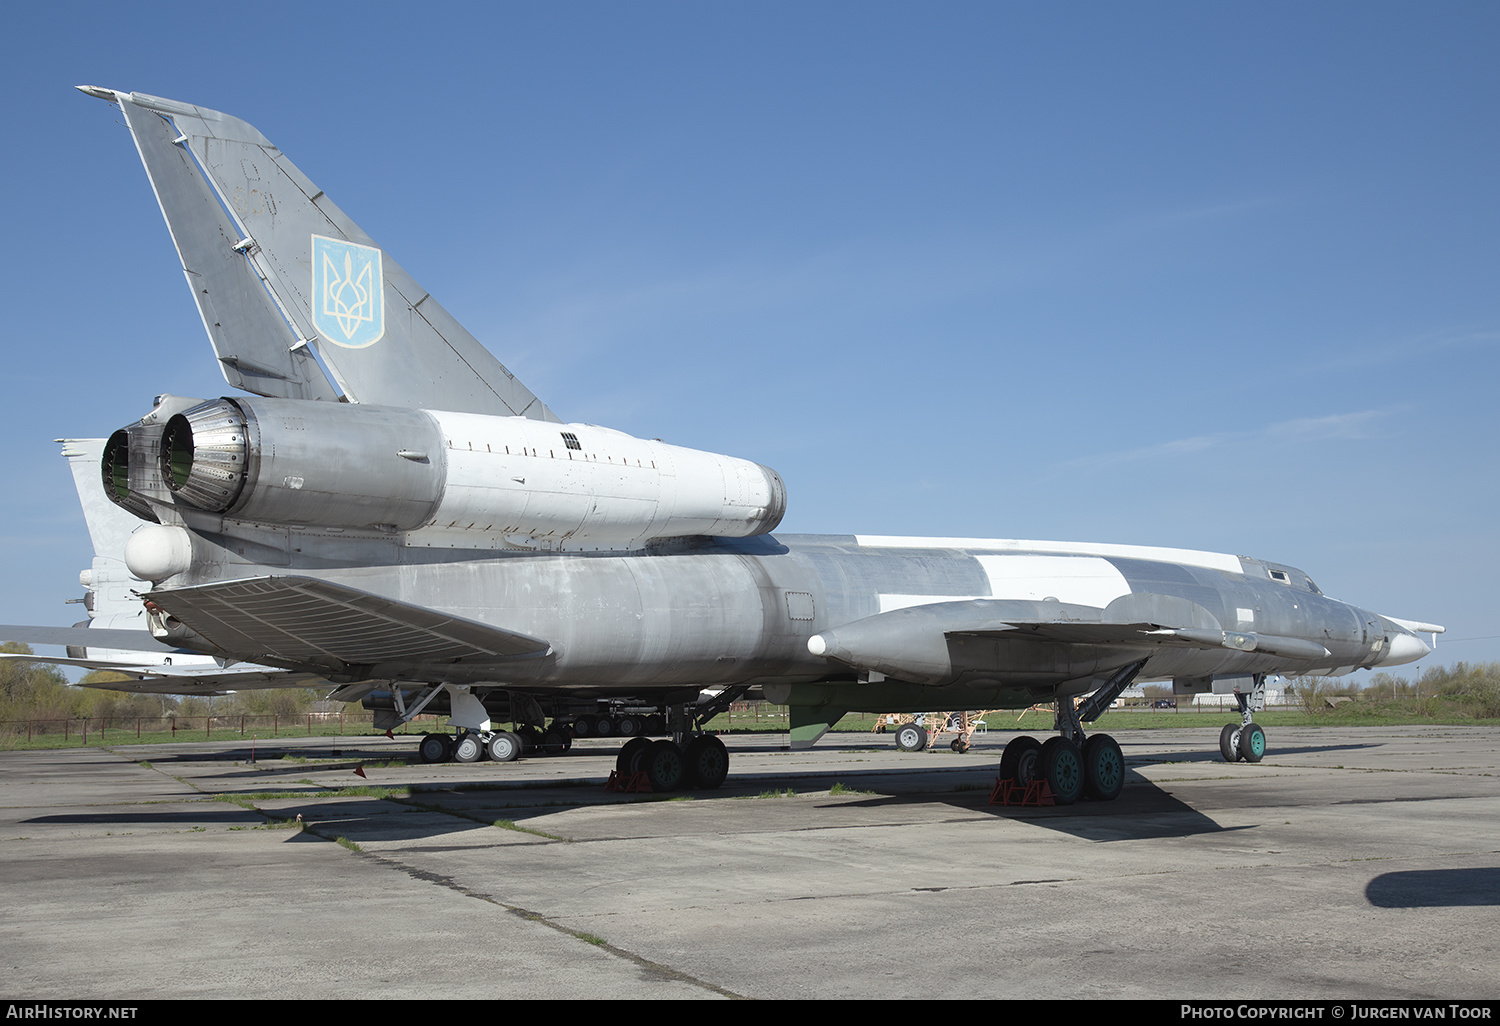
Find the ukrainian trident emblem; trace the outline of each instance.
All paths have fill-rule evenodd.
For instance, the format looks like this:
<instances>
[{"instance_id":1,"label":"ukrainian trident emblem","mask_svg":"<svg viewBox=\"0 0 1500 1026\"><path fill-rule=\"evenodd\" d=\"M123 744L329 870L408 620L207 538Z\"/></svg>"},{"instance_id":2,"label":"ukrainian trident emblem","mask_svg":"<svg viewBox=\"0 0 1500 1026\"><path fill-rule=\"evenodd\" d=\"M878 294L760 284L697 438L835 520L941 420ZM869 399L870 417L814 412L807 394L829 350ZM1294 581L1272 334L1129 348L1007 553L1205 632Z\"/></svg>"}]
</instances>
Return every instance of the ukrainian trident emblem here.
<instances>
[{"instance_id":1,"label":"ukrainian trident emblem","mask_svg":"<svg viewBox=\"0 0 1500 1026\"><path fill-rule=\"evenodd\" d=\"M380 340L384 334L382 253L379 249L350 242L312 235L313 280L312 285L312 312L314 325L323 338L348 348L366 347Z\"/></svg>"}]
</instances>

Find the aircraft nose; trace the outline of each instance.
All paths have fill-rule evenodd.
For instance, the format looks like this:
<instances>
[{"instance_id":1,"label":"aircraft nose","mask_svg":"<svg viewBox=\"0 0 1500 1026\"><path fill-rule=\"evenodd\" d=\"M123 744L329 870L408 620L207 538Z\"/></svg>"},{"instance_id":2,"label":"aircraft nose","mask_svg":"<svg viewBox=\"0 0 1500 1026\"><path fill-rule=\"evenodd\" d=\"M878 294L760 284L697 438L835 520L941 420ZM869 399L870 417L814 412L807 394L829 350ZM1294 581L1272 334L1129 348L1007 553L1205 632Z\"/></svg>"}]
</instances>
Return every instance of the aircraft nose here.
<instances>
[{"instance_id":1,"label":"aircraft nose","mask_svg":"<svg viewBox=\"0 0 1500 1026\"><path fill-rule=\"evenodd\" d=\"M1429 654L1433 649L1415 635L1402 633L1391 638L1386 657L1380 660L1379 665L1399 665L1414 662Z\"/></svg>"}]
</instances>

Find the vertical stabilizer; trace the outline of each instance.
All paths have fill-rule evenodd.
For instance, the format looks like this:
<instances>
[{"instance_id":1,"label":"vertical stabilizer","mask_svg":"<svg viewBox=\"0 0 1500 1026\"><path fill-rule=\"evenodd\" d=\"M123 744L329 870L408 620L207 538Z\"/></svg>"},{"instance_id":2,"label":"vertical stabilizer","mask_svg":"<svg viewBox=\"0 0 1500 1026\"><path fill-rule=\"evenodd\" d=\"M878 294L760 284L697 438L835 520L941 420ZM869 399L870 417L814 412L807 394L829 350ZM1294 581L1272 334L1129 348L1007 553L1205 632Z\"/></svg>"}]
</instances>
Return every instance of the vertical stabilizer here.
<instances>
[{"instance_id":1,"label":"vertical stabilizer","mask_svg":"<svg viewBox=\"0 0 1500 1026\"><path fill-rule=\"evenodd\" d=\"M228 381L257 394L294 398L335 397L308 350L312 346L350 401L556 421L555 416L251 124L218 112L143 94L79 87L120 105L136 141Z\"/></svg>"}]
</instances>

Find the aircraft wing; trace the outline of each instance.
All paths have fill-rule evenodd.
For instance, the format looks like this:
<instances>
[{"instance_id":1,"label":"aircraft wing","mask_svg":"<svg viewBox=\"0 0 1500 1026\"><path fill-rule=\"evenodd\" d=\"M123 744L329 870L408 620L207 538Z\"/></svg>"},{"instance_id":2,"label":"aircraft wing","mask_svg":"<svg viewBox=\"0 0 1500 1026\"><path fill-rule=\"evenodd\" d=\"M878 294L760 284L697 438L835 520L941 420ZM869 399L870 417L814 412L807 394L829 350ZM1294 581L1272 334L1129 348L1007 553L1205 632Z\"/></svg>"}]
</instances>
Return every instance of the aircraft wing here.
<instances>
[{"instance_id":1,"label":"aircraft wing","mask_svg":"<svg viewBox=\"0 0 1500 1026\"><path fill-rule=\"evenodd\" d=\"M274 576L152 591L147 598L222 651L248 659L343 676L442 681L465 675L482 676L504 661L545 656L552 650L546 641L318 579L290 576Z\"/></svg>"},{"instance_id":2,"label":"aircraft wing","mask_svg":"<svg viewBox=\"0 0 1500 1026\"><path fill-rule=\"evenodd\" d=\"M237 387L266 396L333 399L334 393L307 347L313 346L351 401L555 421L559 419L254 127L239 119L194 105L143 94L80 85L82 91L119 105L134 136L227 381Z\"/></svg>"}]
</instances>

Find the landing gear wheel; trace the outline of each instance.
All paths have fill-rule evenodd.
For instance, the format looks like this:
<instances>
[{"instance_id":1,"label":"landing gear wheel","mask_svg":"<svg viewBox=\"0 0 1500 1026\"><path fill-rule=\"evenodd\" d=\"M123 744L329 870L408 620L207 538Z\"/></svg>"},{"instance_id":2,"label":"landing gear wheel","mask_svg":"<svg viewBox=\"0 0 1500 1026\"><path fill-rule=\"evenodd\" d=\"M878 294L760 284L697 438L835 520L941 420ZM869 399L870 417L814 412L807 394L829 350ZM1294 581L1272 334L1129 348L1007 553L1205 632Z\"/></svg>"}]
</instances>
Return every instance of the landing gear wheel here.
<instances>
[{"instance_id":1,"label":"landing gear wheel","mask_svg":"<svg viewBox=\"0 0 1500 1026\"><path fill-rule=\"evenodd\" d=\"M1039 762L1041 743L1031 736L1023 736L1012 739L1004 748L1000 764L1000 776L1002 780L1011 780L1015 785L1024 787L1039 778Z\"/></svg>"},{"instance_id":2,"label":"landing gear wheel","mask_svg":"<svg viewBox=\"0 0 1500 1026\"><path fill-rule=\"evenodd\" d=\"M1083 793L1085 775L1082 754L1078 745L1068 739L1059 736L1048 739L1042 746L1039 758L1040 768L1057 805L1072 805Z\"/></svg>"},{"instance_id":3,"label":"landing gear wheel","mask_svg":"<svg viewBox=\"0 0 1500 1026\"><path fill-rule=\"evenodd\" d=\"M1087 738L1081 750L1084 768L1084 794L1088 799L1098 801L1112 801L1122 792L1125 776L1125 769L1121 749L1111 736L1103 734L1096 734Z\"/></svg>"},{"instance_id":4,"label":"landing gear wheel","mask_svg":"<svg viewBox=\"0 0 1500 1026\"><path fill-rule=\"evenodd\" d=\"M620 736L629 737L634 736L640 733L640 722L637 718L627 715L619 717L615 724L616 733Z\"/></svg>"},{"instance_id":5,"label":"landing gear wheel","mask_svg":"<svg viewBox=\"0 0 1500 1026\"><path fill-rule=\"evenodd\" d=\"M574 737L581 738L596 736L595 721L592 716L582 715L575 718L570 726Z\"/></svg>"},{"instance_id":6,"label":"landing gear wheel","mask_svg":"<svg viewBox=\"0 0 1500 1026\"><path fill-rule=\"evenodd\" d=\"M514 761L520 756L523 745L521 740L516 734L508 732L501 732L494 735L486 746L488 754L493 761L500 762Z\"/></svg>"},{"instance_id":7,"label":"landing gear wheel","mask_svg":"<svg viewBox=\"0 0 1500 1026\"><path fill-rule=\"evenodd\" d=\"M592 730L592 736L601 737L601 738L613 736L616 734L614 722L610 717L600 715L591 722Z\"/></svg>"},{"instance_id":8,"label":"landing gear wheel","mask_svg":"<svg viewBox=\"0 0 1500 1026\"><path fill-rule=\"evenodd\" d=\"M448 734L428 734L424 735L419 745L419 757L423 763L434 764L446 762L452 757L453 749L453 740Z\"/></svg>"},{"instance_id":9,"label":"landing gear wheel","mask_svg":"<svg viewBox=\"0 0 1500 1026\"><path fill-rule=\"evenodd\" d=\"M1259 725L1251 723L1241 729L1238 744L1240 757L1248 762L1259 763L1266 752L1266 740L1265 733Z\"/></svg>"},{"instance_id":10,"label":"landing gear wheel","mask_svg":"<svg viewBox=\"0 0 1500 1026\"><path fill-rule=\"evenodd\" d=\"M682 751L677 744L669 740L660 740L650 743L641 760L641 765L654 792L670 792L678 790L683 786L686 770Z\"/></svg>"},{"instance_id":11,"label":"landing gear wheel","mask_svg":"<svg viewBox=\"0 0 1500 1026\"><path fill-rule=\"evenodd\" d=\"M566 749L565 741L562 734L554 730L548 730L542 736L540 743L541 752L546 755L561 755Z\"/></svg>"},{"instance_id":12,"label":"landing gear wheel","mask_svg":"<svg viewBox=\"0 0 1500 1026\"><path fill-rule=\"evenodd\" d=\"M467 733L458 738L452 749L452 756L455 761L461 763L471 763L479 761L485 752L485 747L476 734Z\"/></svg>"},{"instance_id":13,"label":"landing gear wheel","mask_svg":"<svg viewBox=\"0 0 1500 1026\"><path fill-rule=\"evenodd\" d=\"M687 787L712 790L720 787L727 775L729 759L726 748L717 737L710 735L700 735L688 743L682 755L687 768Z\"/></svg>"},{"instance_id":14,"label":"landing gear wheel","mask_svg":"<svg viewBox=\"0 0 1500 1026\"><path fill-rule=\"evenodd\" d=\"M902 751L920 751L926 748L928 738L927 731L922 727L914 723L907 723L899 727L896 733L896 741L898 749Z\"/></svg>"},{"instance_id":15,"label":"landing gear wheel","mask_svg":"<svg viewBox=\"0 0 1500 1026\"><path fill-rule=\"evenodd\" d=\"M1241 757L1238 750L1238 745L1240 729L1238 725L1232 723L1224 725L1220 738L1220 748L1222 757L1230 763L1238 761Z\"/></svg>"},{"instance_id":16,"label":"landing gear wheel","mask_svg":"<svg viewBox=\"0 0 1500 1026\"><path fill-rule=\"evenodd\" d=\"M642 769L641 761L645 751L653 744L648 738L638 737L632 739L622 746L617 755L616 772L622 776L631 776Z\"/></svg>"},{"instance_id":17,"label":"landing gear wheel","mask_svg":"<svg viewBox=\"0 0 1500 1026\"><path fill-rule=\"evenodd\" d=\"M970 750L970 744L961 738L957 738L952 741L950 746L952 751L959 754L963 754Z\"/></svg>"}]
</instances>

